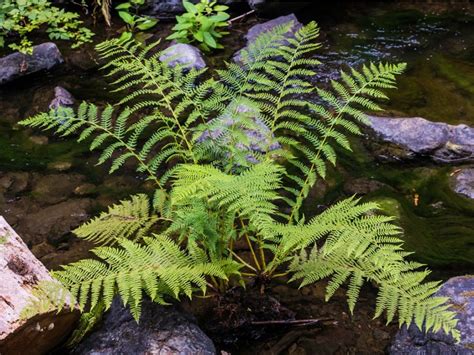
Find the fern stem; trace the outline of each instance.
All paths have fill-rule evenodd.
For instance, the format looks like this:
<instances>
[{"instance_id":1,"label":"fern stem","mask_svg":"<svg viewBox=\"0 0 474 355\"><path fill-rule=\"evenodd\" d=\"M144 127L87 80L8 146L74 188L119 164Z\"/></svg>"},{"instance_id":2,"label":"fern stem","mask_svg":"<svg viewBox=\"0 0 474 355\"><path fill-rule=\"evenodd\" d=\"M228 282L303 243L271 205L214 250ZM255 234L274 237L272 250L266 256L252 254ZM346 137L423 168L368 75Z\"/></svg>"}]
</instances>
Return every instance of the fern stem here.
<instances>
[{"instance_id":1,"label":"fern stem","mask_svg":"<svg viewBox=\"0 0 474 355\"><path fill-rule=\"evenodd\" d=\"M244 265L246 266L250 269L256 272L256 273L259 271L245 261L240 257L233 251L228 249L231 254Z\"/></svg>"},{"instance_id":2,"label":"fern stem","mask_svg":"<svg viewBox=\"0 0 474 355\"><path fill-rule=\"evenodd\" d=\"M256 266L259 271L261 270L261 267L253 247L249 237L245 232L245 238L249 247L252 257Z\"/></svg>"}]
</instances>

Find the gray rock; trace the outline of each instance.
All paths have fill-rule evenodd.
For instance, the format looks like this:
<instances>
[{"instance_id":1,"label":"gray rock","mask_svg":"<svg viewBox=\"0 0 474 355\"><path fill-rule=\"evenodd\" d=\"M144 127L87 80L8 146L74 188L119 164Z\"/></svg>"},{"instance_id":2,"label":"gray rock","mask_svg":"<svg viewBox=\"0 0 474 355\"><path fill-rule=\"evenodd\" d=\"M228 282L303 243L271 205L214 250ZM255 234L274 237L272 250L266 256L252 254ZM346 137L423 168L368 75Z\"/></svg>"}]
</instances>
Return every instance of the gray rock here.
<instances>
[{"instance_id":1,"label":"gray rock","mask_svg":"<svg viewBox=\"0 0 474 355\"><path fill-rule=\"evenodd\" d=\"M285 37L288 38L294 37L295 33L303 26L298 20L294 14L289 14L291 15L281 16L269 21L259 24L255 25L250 28L245 36L246 46L242 49L245 49L251 44L255 41L258 36L264 33L272 30L276 27L290 23L292 23L290 30L285 34ZM239 50L234 56L233 58L235 62L240 62L241 60L240 54L242 50Z\"/></svg>"},{"instance_id":2,"label":"gray rock","mask_svg":"<svg viewBox=\"0 0 474 355\"><path fill-rule=\"evenodd\" d=\"M246 142L239 141L235 144L235 148L245 152L254 152L261 153L270 152L281 148L280 144L270 134L270 129L259 117L260 115L258 109L245 101L238 104L231 103L228 110L221 116L209 122L209 128L196 140L199 142L210 140L221 143L225 147L231 139L234 131L243 132L247 138ZM250 154L245 158L251 163L257 163L256 159ZM235 115L231 114L235 111Z\"/></svg>"},{"instance_id":3,"label":"gray rock","mask_svg":"<svg viewBox=\"0 0 474 355\"><path fill-rule=\"evenodd\" d=\"M462 169L459 173L455 174L452 179L452 187L454 191L458 193L466 196L474 200L474 168L465 168L467 169Z\"/></svg>"},{"instance_id":4,"label":"gray rock","mask_svg":"<svg viewBox=\"0 0 474 355\"><path fill-rule=\"evenodd\" d=\"M386 142L392 143L403 149L401 151L393 153L400 159L410 158L420 156L426 156L431 158L436 161L450 163L463 161L474 161L474 128L461 124L456 126L438 122L432 122L420 117L408 118L394 118L369 116L370 127L380 139Z\"/></svg>"},{"instance_id":5,"label":"gray rock","mask_svg":"<svg viewBox=\"0 0 474 355\"><path fill-rule=\"evenodd\" d=\"M213 355L217 352L212 342L193 321L190 317L171 306L161 306L148 301L143 301L141 317L138 324L127 309L122 306L119 299L115 299L110 310L104 317L102 325L82 342L72 353L79 355L94 354L94 355L143 354L151 355L156 354Z\"/></svg>"},{"instance_id":6,"label":"gray rock","mask_svg":"<svg viewBox=\"0 0 474 355\"><path fill-rule=\"evenodd\" d=\"M170 46L160 55L159 60L163 62L167 62L169 66L173 67L179 64L189 69L193 68L196 69L202 69L206 67L206 64L203 58L201 51L197 48L189 44L176 43Z\"/></svg>"},{"instance_id":7,"label":"gray rock","mask_svg":"<svg viewBox=\"0 0 474 355\"><path fill-rule=\"evenodd\" d=\"M446 355L450 354L463 355L474 354L474 275L450 278L437 293L438 296L449 297L453 309L457 311L457 317L458 321L457 328L460 332L461 336L460 342L456 343L454 339L450 336L441 331L436 333L430 332L426 334L413 325L409 327L404 326L397 334L394 341L391 346L389 353L393 355L425 355L438 354Z\"/></svg>"},{"instance_id":8,"label":"gray rock","mask_svg":"<svg viewBox=\"0 0 474 355\"><path fill-rule=\"evenodd\" d=\"M54 98L49 105L49 109L57 109L60 107L71 107L74 105L75 101L74 97L72 95L69 91L64 88L60 86L56 86L54 89Z\"/></svg>"},{"instance_id":9,"label":"gray rock","mask_svg":"<svg viewBox=\"0 0 474 355\"><path fill-rule=\"evenodd\" d=\"M61 63L63 63L63 59L59 50L55 44L50 42L49 42L34 46L32 55L27 55L17 52L4 57L0 59L0 85L29 74L44 70L49 70Z\"/></svg>"},{"instance_id":10,"label":"gray rock","mask_svg":"<svg viewBox=\"0 0 474 355\"><path fill-rule=\"evenodd\" d=\"M176 15L182 14L185 10L182 4L182 0L146 0L147 8L145 12L147 14L160 19L174 19ZM218 3L227 5L234 4L234 3L238 4L244 2L241 0L218 0ZM195 3L199 2L201 0L190 0L190 2Z\"/></svg>"}]
</instances>

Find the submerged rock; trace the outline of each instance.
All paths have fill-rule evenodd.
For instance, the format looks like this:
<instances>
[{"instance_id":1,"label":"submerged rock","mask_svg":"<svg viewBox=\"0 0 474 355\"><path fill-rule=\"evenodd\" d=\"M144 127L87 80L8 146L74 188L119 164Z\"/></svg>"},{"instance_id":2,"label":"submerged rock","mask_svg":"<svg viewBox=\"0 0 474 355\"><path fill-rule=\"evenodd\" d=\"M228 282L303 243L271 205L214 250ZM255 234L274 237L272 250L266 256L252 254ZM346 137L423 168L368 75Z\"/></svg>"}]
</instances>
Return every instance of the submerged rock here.
<instances>
[{"instance_id":1,"label":"submerged rock","mask_svg":"<svg viewBox=\"0 0 474 355\"><path fill-rule=\"evenodd\" d=\"M169 66L173 67L179 64L183 66L188 69L194 68L199 70L207 67L202 54L199 49L189 44L177 43L170 46L160 55L159 60L163 62L167 62Z\"/></svg>"},{"instance_id":2,"label":"submerged rock","mask_svg":"<svg viewBox=\"0 0 474 355\"><path fill-rule=\"evenodd\" d=\"M474 312L474 275L450 278L437 293L437 296L449 297L452 305L452 309L457 312L458 323L456 327L460 332L461 336L460 342L456 343L455 339L441 331L436 333L430 332L426 334L413 325L409 327L403 326L401 330L398 332L389 352L392 355L410 355L449 354L464 355L473 354L474 342L474 326L473 322Z\"/></svg>"},{"instance_id":3,"label":"submerged rock","mask_svg":"<svg viewBox=\"0 0 474 355\"><path fill-rule=\"evenodd\" d=\"M251 44L255 41L258 36L266 32L272 31L275 27L287 24L292 23L290 30L285 34L285 37L288 38L294 37L295 33L303 26L298 20L294 14L291 14L286 16L281 16L269 21L259 24L255 25L250 28L245 36L246 46L242 49L245 49ZM239 62L241 61L241 49L233 57L234 61Z\"/></svg>"},{"instance_id":4,"label":"submerged rock","mask_svg":"<svg viewBox=\"0 0 474 355\"><path fill-rule=\"evenodd\" d=\"M474 168L465 168L467 169L462 169L459 173L455 174L452 179L452 187L454 191L458 193L468 197L474 200Z\"/></svg>"},{"instance_id":5,"label":"submerged rock","mask_svg":"<svg viewBox=\"0 0 474 355\"><path fill-rule=\"evenodd\" d=\"M370 127L379 138L386 142L394 144L402 150L392 149L388 155L395 159L404 159L424 156L439 162L449 163L458 162L474 161L474 128L468 126L463 124L457 125L451 125L439 122L432 122L420 117L406 118L394 118L369 116Z\"/></svg>"},{"instance_id":6,"label":"submerged rock","mask_svg":"<svg viewBox=\"0 0 474 355\"><path fill-rule=\"evenodd\" d=\"M134 320L128 309L123 307L120 300L116 297L110 310L106 315L100 327L83 341L72 353L79 355L91 354L100 355L131 354L158 354L211 355L216 354L216 350L212 342L189 316L177 310L171 306L161 306L147 300L143 302L141 315L139 323Z\"/></svg>"},{"instance_id":7,"label":"submerged rock","mask_svg":"<svg viewBox=\"0 0 474 355\"><path fill-rule=\"evenodd\" d=\"M75 100L71 93L67 90L64 88L60 86L56 86L54 89L54 99L50 102L49 107L49 109L57 109L60 107L70 107L74 105Z\"/></svg>"},{"instance_id":8,"label":"submerged rock","mask_svg":"<svg viewBox=\"0 0 474 355\"><path fill-rule=\"evenodd\" d=\"M23 76L43 70L49 70L61 63L63 63L63 59L59 50L55 44L51 42L47 42L33 47L33 55L28 55L17 52L4 57L0 59L0 84L6 83Z\"/></svg>"}]
</instances>

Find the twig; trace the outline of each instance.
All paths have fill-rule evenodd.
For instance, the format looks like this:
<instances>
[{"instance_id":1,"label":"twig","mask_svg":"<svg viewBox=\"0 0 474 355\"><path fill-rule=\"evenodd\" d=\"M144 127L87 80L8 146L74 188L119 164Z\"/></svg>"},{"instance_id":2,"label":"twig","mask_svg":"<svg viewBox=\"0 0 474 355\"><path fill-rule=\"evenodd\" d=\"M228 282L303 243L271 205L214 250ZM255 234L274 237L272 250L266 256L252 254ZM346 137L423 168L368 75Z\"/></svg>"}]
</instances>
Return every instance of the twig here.
<instances>
[{"instance_id":1,"label":"twig","mask_svg":"<svg viewBox=\"0 0 474 355\"><path fill-rule=\"evenodd\" d=\"M255 10L250 10L252 11L249 11L228 21L229 25L233 23L233 22L241 19L245 17L254 13L255 13Z\"/></svg>"},{"instance_id":2,"label":"twig","mask_svg":"<svg viewBox=\"0 0 474 355\"><path fill-rule=\"evenodd\" d=\"M254 321L250 322L250 324L255 325L293 325L300 326L316 324L325 323L329 323L335 325L338 323L334 319L328 318L322 318L320 319L312 319L290 320L280 320L258 321Z\"/></svg>"}]
</instances>

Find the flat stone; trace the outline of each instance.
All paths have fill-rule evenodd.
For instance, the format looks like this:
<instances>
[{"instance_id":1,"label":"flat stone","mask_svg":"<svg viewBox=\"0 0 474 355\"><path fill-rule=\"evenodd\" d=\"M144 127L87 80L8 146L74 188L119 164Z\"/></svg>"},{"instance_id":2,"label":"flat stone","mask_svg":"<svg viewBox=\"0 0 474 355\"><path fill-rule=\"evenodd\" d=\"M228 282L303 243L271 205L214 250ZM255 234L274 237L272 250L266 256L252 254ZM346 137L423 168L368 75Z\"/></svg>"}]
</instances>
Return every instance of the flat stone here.
<instances>
[{"instance_id":1,"label":"flat stone","mask_svg":"<svg viewBox=\"0 0 474 355\"><path fill-rule=\"evenodd\" d=\"M421 117L405 118L397 118L369 116L369 126L378 138L386 142L394 144L402 149L398 153L396 149L391 150L394 155L401 160L421 156L428 157L439 162L451 163L456 162L474 161L474 128L463 124L454 126L445 123L429 121Z\"/></svg>"},{"instance_id":2,"label":"flat stone","mask_svg":"<svg viewBox=\"0 0 474 355\"><path fill-rule=\"evenodd\" d=\"M167 62L168 66L174 67L177 65L182 65L188 69L194 68L199 70L207 67L202 54L199 49L189 44L177 43L170 46L163 51L159 58L159 60L163 62Z\"/></svg>"},{"instance_id":3,"label":"flat stone","mask_svg":"<svg viewBox=\"0 0 474 355\"><path fill-rule=\"evenodd\" d=\"M128 309L122 306L120 299L116 298L109 312L104 316L104 320L97 330L90 335L74 350L73 354L82 355L90 354L101 355L129 354L140 355L176 354L191 355L197 354L204 355L213 355L217 353L213 343L195 323L191 317L171 306L161 306L147 300L143 300L141 317L138 324L133 318Z\"/></svg>"},{"instance_id":4,"label":"flat stone","mask_svg":"<svg viewBox=\"0 0 474 355\"><path fill-rule=\"evenodd\" d=\"M59 64L63 63L63 59L59 50L55 44L51 42L47 42L33 47L33 55L28 55L17 52L6 56L0 59L0 85L29 74L44 70L49 70Z\"/></svg>"},{"instance_id":5,"label":"flat stone","mask_svg":"<svg viewBox=\"0 0 474 355\"><path fill-rule=\"evenodd\" d=\"M75 174L51 174L41 176L35 179L34 185L32 189L32 193L36 200L42 203L55 204L64 201L73 194L75 188L81 184L85 178L83 175ZM65 169L56 169L60 171ZM69 168L70 164L66 167ZM56 168L60 168L57 165Z\"/></svg>"},{"instance_id":6,"label":"flat stone","mask_svg":"<svg viewBox=\"0 0 474 355\"><path fill-rule=\"evenodd\" d=\"M77 227L88 219L92 204L92 201L88 199L70 199L61 203L43 208L36 212L27 214L21 221L21 228L23 237L26 242L31 245L38 244L46 240L53 245L57 245L67 239L73 229Z\"/></svg>"},{"instance_id":7,"label":"flat stone","mask_svg":"<svg viewBox=\"0 0 474 355\"><path fill-rule=\"evenodd\" d=\"M403 326L396 336L389 351L390 355L424 355L435 354L472 355L474 347L474 276L469 275L451 278L445 283L437 293L437 296L449 297L450 303L454 306L451 308L457 312L458 323L456 327L460 332L461 336L459 343L456 343L455 339L441 331L435 333L431 332L425 333L412 324L410 327Z\"/></svg>"},{"instance_id":8,"label":"flat stone","mask_svg":"<svg viewBox=\"0 0 474 355\"><path fill-rule=\"evenodd\" d=\"M451 181L452 187L454 191L465 196L469 198L474 199L474 168L465 168L453 176Z\"/></svg>"}]
</instances>

